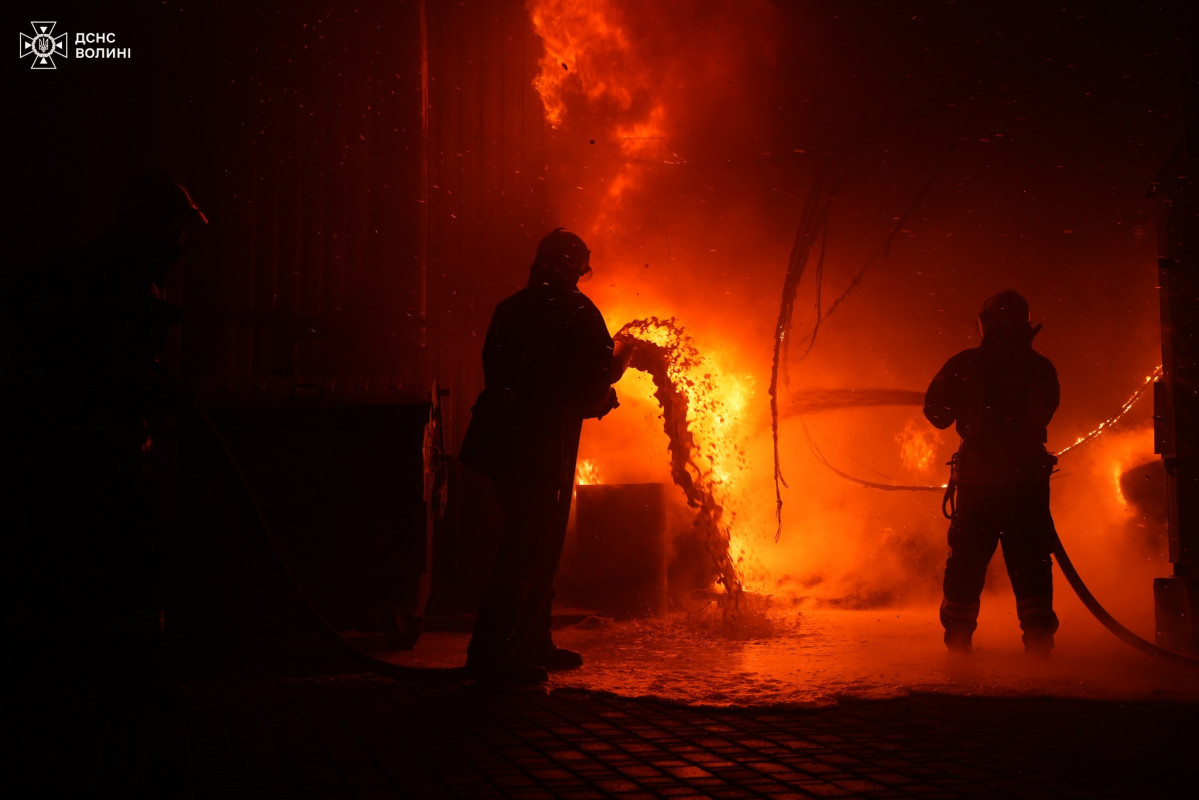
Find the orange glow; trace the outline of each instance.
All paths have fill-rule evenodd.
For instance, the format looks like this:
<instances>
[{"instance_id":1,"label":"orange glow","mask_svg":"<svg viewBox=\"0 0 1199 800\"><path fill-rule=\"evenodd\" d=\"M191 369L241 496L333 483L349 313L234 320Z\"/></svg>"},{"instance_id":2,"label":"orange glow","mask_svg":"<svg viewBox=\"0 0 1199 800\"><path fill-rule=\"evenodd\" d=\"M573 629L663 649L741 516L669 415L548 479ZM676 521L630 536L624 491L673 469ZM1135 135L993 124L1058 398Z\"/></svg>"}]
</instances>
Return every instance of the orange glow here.
<instances>
[{"instance_id":1,"label":"orange glow","mask_svg":"<svg viewBox=\"0 0 1199 800\"><path fill-rule=\"evenodd\" d=\"M546 120L554 130L571 128L572 118L580 128L586 127L595 162L589 176L601 185L592 216L585 228L588 237L623 229L621 213L627 194L641 185L639 173L644 163L677 164L683 162L666 144L668 108L658 99L661 77L644 61L623 23L621 10L610 0L534 0L528 4L534 31L541 37L545 49L534 84L543 103Z\"/></svg>"},{"instance_id":2,"label":"orange glow","mask_svg":"<svg viewBox=\"0 0 1199 800\"><path fill-rule=\"evenodd\" d=\"M620 110L627 110L633 101L633 93L628 86L615 79L616 65L626 65L633 57L633 48L619 21L619 13L612 3L601 0L540 0L529 5L534 30L544 43L545 51L540 61L541 71L534 82L545 108L547 121L556 129L564 123L568 109L568 96L579 93L590 101L610 103Z\"/></svg>"},{"instance_id":3,"label":"orange glow","mask_svg":"<svg viewBox=\"0 0 1199 800\"><path fill-rule=\"evenodd\" d=\"M882 485L943 485L956 438L934 430L904 398L864 405L879 369L914 394L952 351L924 352L918 336L907 349L897 331L905 321L856 304L838 320L859 312L859 324L825 328L813 357L794 364L781 422L781 467L789 482L781 524L775 517L770 421L765 395L777 299L792 245L793 222L780 237L778 217L799 213L804 184L818 167L774 169L804 150L754 153L760 112L743 97L769 66L770 35L739 40L724 23L733 17L770 22L777 4L751 2L733 10L701 8L708 24L680 34L665 10L616 0L527 0L533 28L545 47L534 84L544 106L554 222L579 232L594 250L595 280L583 287L604 313L611 332L639 319L635 337L679 353L665 367L687 404L687 426L695 443L684 470L711 498L707 523L726 537L726 560L749 595L857 609L938 598L946 538L938 494L877 491L846 479L815 453L817 445L846 470ZM654 384L635 367L616 386L622 406L602 422L584 425L577 483L603 482L669 482L676 477ZM1107 468L1055 483L1055 516L1064 532L1102 524L1085 516L1097 504L1072 499L1102 486L1105 512L1115 503ZM868 228L859 226L831 238L823 307L829 307L833 282L847 277L877 246ZM821 387L857 393L806 411L811 438L794 402ZM699 509L678 491L669 535L680 538ZM801 115L788 117L796 144L821 121ZM850 182L840 200L851 217L857 184ZM1050 435L1075 435L1063 413ZM1112 429L1116 416L1066 449ZM676 326L645 324L650 317L679 320ZM740 192L742 172L756 193ZM897 343L877 348L878 337L895 337ZM779 544L773 540L780 523L786 531ZM798 325L791 336L798 341L806 331ZM1150 381L1120 411L1128 410Z\"/></svg>"},{"instance_id":4,"label":"orange glow","mask_svg":"<svg viewBox=\"0 0 1199 800\"><path fill-rule=\"evenodd\" d=\"M1115 495L1121 505L1127 507L1128 503L1121 486L1121 479L1128 466L1118 460L1112 463L1111 468L1112 479Z\"/></svg>"},{"instance_id":5,"label":"orange glow","mask_svg":"<svg viewBox=\"0 0 1199 800\"><path fill-rule=\"evenodd\" d=\"M928 473L933 470L941 440L939 433L927 425L921 425L917 417L912 417L907 422L904 428L895 438L900 447L900 453L903 464L911 471L919 473Z\"/></svg>"},{"instance_id":6,"label":"orange glow","mask_svg":"<svg viewBox=\"0 0 1199 800\"><path fill-rule=\"evenodd\" d=\"M577 485L592 485L601 483L598 469L594 461L590 459L580 459L576 467L576 472L575 481Z\"/></svg>"},{"instance_id":7,"label":"orange glow","mask_svg":"<svg viewBox=\"0 0 1199 800\"><path fill-rule=\"evenodd\" d=\"M669 435L674 483L682 487L689 505L699 511L695 527L701 539L720 552L711 552L714 570L725 592L739 594L742 584L737 565L745 546L743 536L734 536L730 522L734 515L726 513L729 503L745 492L736 479L746 466L740 424L749 393L743 382L723 373L711 358L701 354L676 321L652 318L629 323L618 332L616 339L638 343L631 367L651 371L655 376L656 394ZM680 406L685 405L685 417L680 419Z\"/></svg>"}]
</instances>

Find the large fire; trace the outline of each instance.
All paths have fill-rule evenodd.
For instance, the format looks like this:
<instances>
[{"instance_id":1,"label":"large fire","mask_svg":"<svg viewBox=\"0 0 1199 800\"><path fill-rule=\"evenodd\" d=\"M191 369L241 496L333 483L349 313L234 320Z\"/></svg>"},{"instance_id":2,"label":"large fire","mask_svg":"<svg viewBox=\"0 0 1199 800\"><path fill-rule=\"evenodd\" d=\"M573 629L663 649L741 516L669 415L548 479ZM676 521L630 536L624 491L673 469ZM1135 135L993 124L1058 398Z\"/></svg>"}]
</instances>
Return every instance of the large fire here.
<instances>
[{"instance_id":1,"label":"large fire","mask_svg":"<svg viewBox=\"0 0 1199 800\"><path fill-rule=\"evenodd\" d=\"M586 127L589 146L567 161L589 181L589 201L576 225L589 240L603 236L608 270L615 253L634 249L622 220L629 201L645 191L643 169L647 163L677 165L684 162L667 142L671 114L661 89L661 76L649 67L628 29L620 5L611 1L537 0L528 4L532 23L545 48L535 85L544 106L546 122L557 131ZM693 343L676 323L645 319L625 326L620 335L643 342L642 359L652 351L657 357L655 382L674 387L686 418L674 420L687 439L672 439L673 476L700 517L696 524L704 539L720 545L712 551L712 577L728 591L742 584L733 564L746 546L746 538L729 526L744 490L736 480L745 467L743 417L752 394L752 384L743 376L730 373ZM669 315L672 304L634 292L598 298L609 320ZM594 453L584 453L579 482L594 482L599 471L610 474L607 464ZM645 384L631 389L627 378L619 390L627 399L629 391L649 391ZM670 428L672 410L662 409ZM640 367L653 372L645 361Z\"/></svg>"},{"instance_id":2,"label":"large fire","mask_svg":"<svg viewBox=\"0 0 1199 800\"><path fill-rule=\"evenodd\" d=\"M656 98L657 78L640 57L622 22L620 10L614 2L603 0L538 0L529 4L534 31L542 38L545 49L534 84L542 100L547 122L555 129L564 126L573 104L599 110L604 119L604 137L598 141L599 153L617 166L603 179L607 184L585 229L589 235L616 229L619 209L624 195L638 187L636 170L642 160L677 164L681 159L666 147L666 108Z\"/></svg>"},{"instance_id":3,"label":"large fire","mask_svg":"<svg viewBox=\"0 0 1199 800\"><path fill-rule=\"evenodd\" d=\"M617 388L624 406L601 423L585 427L578 481L673 480L722 545L711 564L718 583L751 586L756 592L861 605L938 595L946 532L938 495L864 489L941 489L953 444L909 408L920 403L927 380L946 355L929 356L928 340L905 336L910 352L892 342L875 345L907 320L884 318L895 296L873 297L872 315L852 326L843 314L821 334L821 345L781 401L782 456L790 485L783 543L773 544L777 527L765 392L769 379L769 351L779 287L786 271L787 236L775 248L744 245L766 227L753 218L762 204L736 209L722 197L704 148L715 128L730 134L721 143L754 141L749 124L732 125L730 118L752 114L748 104L726 109L717 98L726 87L748 86L752 73L729 68L734 31L716 24L663 43L657 36L670 30L666 11L642 9L621 0L529 0L532 26L545 47L536 84L549 128L550 171L560 223L581 233L595 252L596 279L586 286L613 330L634 319L623 333L659 349L667 379L685 400L687 434L694 440L681 472L674 443L661 440L665 411L652 396L662 388L630 374ZM876 244L865 227L833 232L843 250L861 249L863 261L882 244L900 243L911 231L894 223L903 208L886 208ZM793 208L815 166L778 179L770 163L771 176L753 185L777 207ZM824 308L835 307L858 283L841 281L838 300L830 300L838 277L826 277ZM747 261L717 261L713 241L732 242ZM653 477L647 475L645 450L629 451L651 440L662 452ZM858 264L831 264L840 254L829 244L829 270L852 274ZM814 299L800 292L797 310L822 303L818 287ZM1066 452L1113 425L1110 420L1061 451ZM637 428L617 445L613 429ZM855 387L830 391L814 396L813 386ZM704 122L703 134L687 133L696 119ZM715 220L725 226L717 235L703 226ZM820 428L802 419L820 413ZM1050 436L1069 430L1059 419ZM755 154L777 161L778 152Z\"/></svg>"}]
</instances>

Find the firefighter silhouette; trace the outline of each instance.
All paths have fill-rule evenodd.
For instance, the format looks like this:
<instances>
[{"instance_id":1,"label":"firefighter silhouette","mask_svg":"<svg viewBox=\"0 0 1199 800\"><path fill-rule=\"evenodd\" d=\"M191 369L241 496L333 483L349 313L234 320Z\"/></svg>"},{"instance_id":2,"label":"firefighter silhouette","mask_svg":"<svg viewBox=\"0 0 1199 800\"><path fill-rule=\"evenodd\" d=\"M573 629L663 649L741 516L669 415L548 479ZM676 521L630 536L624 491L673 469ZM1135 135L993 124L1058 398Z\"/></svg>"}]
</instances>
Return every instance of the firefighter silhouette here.
<instances>
[{"instance_id":1,"label":"firefighter silhouette","mask_svg":"<svg viewBox=\"0 0 1199 800\"><path fill-rule=\"evenodd\" d=\"M179 310L165 299L163 284L168 270L181 255L189 231L208 222L184 188L165 174L154 172L132 179L122 193L115 223L86 247L27 272L7 287L3 301L4 422L0 431L6 451L2 488L6 533L4 636L18 674L29 672L54 691L46 664L73 664L82 653L88 668L73 679L88 677L99 691L115 696L154 687L162 622L163 554L161 480L154 437L178 398L159 359L170 329L179 320Z\"/></svg>"},{"instance_id":2,"label":"firefighter silhouette","mask_svg":"<svg viewBox=\"0 0 1199 800\"><path fill-rule=\"evenodd\" d=\"M536 683L547 679L546 670L575 668L583 664L580 654L555 646L550 633L552 590L567 527L582 420L602 417L618 405L612 385L623 371L600 311L577 287L579 280L590 276L590 252L580 237L559 227L540 240L526 286L496 306L483 347L484 388L478 398L460 451L460 460L490 478L503 516L501 546L484 592L468 651L467 672L475 678L503 683Z\"/></svg>"},{"instance_id":3,"label":"firefighter silhouette","mask_svg":"<svg viewBox=\"0 0 1199 800\"><path fill-rule=\"evenodd\" d=\"M1058 625L1052 602L1051 550L1054 532L1049 502L1049 478L1057 459L1046 451L1047 427L1059 403L1059 386L1054 365L1031 347L1040 326L1030 325L1028 301L1010 289L987 299L979 315L981 345L952 356L933 379L926 393L924 414L939 429L955 424L962 443L953 460L945 507L952 510L948 537L950 552L946 565L940 614L946 645L952 650L969 650L977 621L986 572L997 545L1001 545L1014 593L1025 648L1029 653L1048 654Z\"/></svg>"}]
</instances>

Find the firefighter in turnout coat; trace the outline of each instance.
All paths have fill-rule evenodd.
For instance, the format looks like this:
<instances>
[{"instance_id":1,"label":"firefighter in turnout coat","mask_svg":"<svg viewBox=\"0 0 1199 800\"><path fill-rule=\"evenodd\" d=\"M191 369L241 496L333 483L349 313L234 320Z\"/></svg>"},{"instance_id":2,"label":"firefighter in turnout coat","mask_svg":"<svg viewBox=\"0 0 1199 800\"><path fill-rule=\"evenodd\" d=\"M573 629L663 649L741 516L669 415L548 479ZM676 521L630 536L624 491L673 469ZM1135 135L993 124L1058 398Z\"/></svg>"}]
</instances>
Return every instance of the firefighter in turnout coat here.
<instances>
[{"instance_id":1,"label":"firefighter in turnout coat","mask_svg":"<svg viewBox=\"0 0 1199 800\"><path fill-rule=\"evenodd\" d=\"M468 651L467 671L475 678L503 683L536 683L547 679L546 670L580 667L580 654L555 646L550 635L552 587L566 533L581 426L585 418L600 418L618 405L612 386L628 363L614 358L614 345L600 311L576 286L591 272L589 251L580 237L558 227L540 242L526 286L496 306L483 347L484 389L478 398L461 449L459 460L490 478L503 516L503 539L484 594Z\"/></svg>"},{"instance_id":2,"label":"firefighter in turnout coat","mask_svg":"<svg viewBox=\"0 0 1199 800\"><path fill-rule=\"evenodd\" d=\"M1032 348L1032 340L1041 327L1030 325L1027 300L1009 289L987 299L979 315L981 346L955 354L934 377L927 391L923 413L934 426L944 429L954 423L962 441L954 457L946 505L952 511L948 538L950 549L945 571L940 615L946 645L952 650L970 650L988 563L1000 544L1017 603L1017 612L1026 652L1048 654L1058 625L1052 602L1051 548L1056 535L1049 505L1049 478L1057 459L1046 451L1047 427L1059 404L1059 384L1053 363Z\"/></svg>"}]
</instances>

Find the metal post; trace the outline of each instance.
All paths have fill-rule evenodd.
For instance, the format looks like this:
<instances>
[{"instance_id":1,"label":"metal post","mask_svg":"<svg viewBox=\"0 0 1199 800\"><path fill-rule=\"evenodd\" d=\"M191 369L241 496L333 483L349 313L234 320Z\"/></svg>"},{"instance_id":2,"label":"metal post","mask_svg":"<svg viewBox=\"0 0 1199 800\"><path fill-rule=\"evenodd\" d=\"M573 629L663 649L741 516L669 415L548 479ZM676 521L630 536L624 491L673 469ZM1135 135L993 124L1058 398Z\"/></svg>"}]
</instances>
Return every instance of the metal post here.
<instances>
[{"instance_id":1,"label":"metal post","mask_svg":"<svg viewBox=\"0 0 1199 800\"><path fill-rule=\"evenodd\" d=\"M1167 476L1169 555L1174 574L1154 580L1156 636L1159 645L1181 652L1199 655L1199 179L1199 120L1196 87L1194 8L1188 3L1183 12L1185 37L1188 47L1188 78L1185 91L1186 125L1185 138L1165 165L1154 189L1159 199L1159 281L1162 337L1163 375L1154 387L1155 451L1162 456Z\"/></svg>"}]
</instances>

